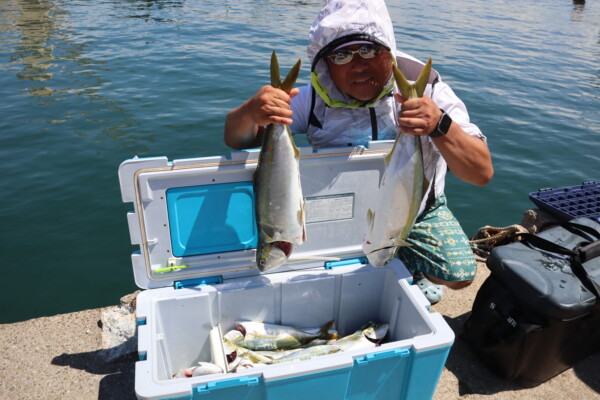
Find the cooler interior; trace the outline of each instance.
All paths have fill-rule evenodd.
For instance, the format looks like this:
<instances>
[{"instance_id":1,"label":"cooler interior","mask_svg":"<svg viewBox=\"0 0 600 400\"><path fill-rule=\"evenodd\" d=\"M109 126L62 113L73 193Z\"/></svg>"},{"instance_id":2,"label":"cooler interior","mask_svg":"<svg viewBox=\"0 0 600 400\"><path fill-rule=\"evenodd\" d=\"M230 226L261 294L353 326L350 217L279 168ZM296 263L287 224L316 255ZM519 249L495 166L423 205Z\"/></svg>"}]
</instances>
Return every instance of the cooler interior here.
<instances>
[{"instance_id":1,"label":"cooler interior","mask_svg":"<svg viewBox=\"0 0 600 400\"><path fill-rule=\"evenodd\" d=\"M319 327L333 318L340 337L350 334L369 321L389 324L388 334L381 348L402 345L398 342L434 333L434 327L427 319L428 313L424 307L418 307L410 292L408 282L399 278L398 269L405 269L398 261L399 268L376 268L366 265L291 272L233 280L222 284L170 291L172 295L157 296L152 302L152 315L151 333L155 355L148 354L148 360L152 360L155 380L162 381L170 380L182 368L190 367L200 361L212 361L209 334L213 327L220 323L223 333L233 328L236 320L261 321L304 328ZM351 357L347 353L318 357ZM212 375L193 379L217 379L217 375ZM258 368L281 368L285 363ZM236 374L218 375L224 379ZM158 289L142 293L155 292L169 289Z\"/></svg>"}]
</instances>

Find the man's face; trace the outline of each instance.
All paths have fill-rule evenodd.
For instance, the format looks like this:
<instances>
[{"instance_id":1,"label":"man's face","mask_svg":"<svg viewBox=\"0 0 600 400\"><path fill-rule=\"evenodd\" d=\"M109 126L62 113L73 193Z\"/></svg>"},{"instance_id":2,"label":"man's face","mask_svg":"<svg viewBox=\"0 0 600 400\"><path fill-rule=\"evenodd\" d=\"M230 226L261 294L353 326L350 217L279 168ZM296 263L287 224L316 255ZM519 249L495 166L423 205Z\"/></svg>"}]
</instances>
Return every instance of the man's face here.
<instances>
[{"instance_id":1,"label":"man's face","mask_svg":"<svg viewBox=\"0 0 600 400\"><path fill-rule=\"evenodd\" d=\"M371 100L379 95L390 78L391 77L393 65L391 55L386 49L382 48L373 58L366 59L355 53L352 60L346 64L334 64L329 57L326 58L332 80L341 91L358 100L365 101ZM347 50L355 51L360 49L361 44L355 44L342 49Z\"/></svg>"}]
</instances>

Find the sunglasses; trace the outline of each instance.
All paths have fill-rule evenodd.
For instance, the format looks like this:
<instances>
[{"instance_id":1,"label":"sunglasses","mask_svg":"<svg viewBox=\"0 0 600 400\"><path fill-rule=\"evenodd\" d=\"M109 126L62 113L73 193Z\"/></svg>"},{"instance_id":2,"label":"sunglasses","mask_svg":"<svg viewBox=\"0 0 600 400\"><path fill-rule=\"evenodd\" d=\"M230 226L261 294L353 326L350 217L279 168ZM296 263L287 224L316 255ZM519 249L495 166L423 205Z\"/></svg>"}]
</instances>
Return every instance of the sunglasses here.
<instances>
[{"instance_id":1,"label":"sunglasses","mask_svg":"<svg viewBox=\"0 0 600 400\"><path fill-rule=\"evenodd\" d=\"M381 50L382 46L365 44L358 49L353 51L352 50L344 49L337 50L328 56L329 60L333 63L337 65L343 65L348 63L352 61L357 52L363 59L371 59L378 55Z\"/></svg>"}]
</instances>

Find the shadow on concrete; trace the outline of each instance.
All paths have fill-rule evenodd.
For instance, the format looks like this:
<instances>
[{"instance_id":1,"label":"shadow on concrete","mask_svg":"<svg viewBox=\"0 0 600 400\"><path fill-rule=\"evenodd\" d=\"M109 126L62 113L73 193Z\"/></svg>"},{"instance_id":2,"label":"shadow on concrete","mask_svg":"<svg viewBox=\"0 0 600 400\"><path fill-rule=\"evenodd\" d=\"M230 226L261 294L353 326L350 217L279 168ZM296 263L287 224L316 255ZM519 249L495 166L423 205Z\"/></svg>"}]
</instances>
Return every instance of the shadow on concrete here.
<instances>
[{"instance_id":1,"label":"shadow on concrete","mask_svg":"<svg viewBox=\"0 0 600 400\"><path fill-rule=\"evenodd\" d=\"M600 394L600 374L598 371L598 367L600 364L600 352L586 358L575 365L573 369L578 378L596 392Z\"/></svg>"},{"instance_id":2,"label":"shadow on concrete","mask_svg":"<svg viewBox=\"0 0 600 400\"><path fill-rule=\"evenodd\" d=\"M138 359L136 354L127 354L115 359L108 358L106 354L106 350L99 350L90 352L74 354L64 354L54 357L51 364L61 366L67 366L85 371L92 374L105 375L99 383L98 400L132 400L137 398L135 394L135 363Z\"/></svg>"},{"instance_id":3,"label":"shadow on concrete","mask_svg":"<svg viewBox=\"0 0 600 400\"><path fill-rule=\"evenodd\" d=\"M471 313L467 312L455 318L443 317L456 334L456 340L452 347L445 365L447 369L455 375L459 382L459 392L460 396L471 394L491 395L504 392L516 392L528 389L508 380L498 377L482 363L466 341L460 337L463 331L463 326ZM578 378L596 392L600 393L600 375L597 368L600 363L600 353L596 353L577 363L573 369Z\"/></svg>"}]
</instances>

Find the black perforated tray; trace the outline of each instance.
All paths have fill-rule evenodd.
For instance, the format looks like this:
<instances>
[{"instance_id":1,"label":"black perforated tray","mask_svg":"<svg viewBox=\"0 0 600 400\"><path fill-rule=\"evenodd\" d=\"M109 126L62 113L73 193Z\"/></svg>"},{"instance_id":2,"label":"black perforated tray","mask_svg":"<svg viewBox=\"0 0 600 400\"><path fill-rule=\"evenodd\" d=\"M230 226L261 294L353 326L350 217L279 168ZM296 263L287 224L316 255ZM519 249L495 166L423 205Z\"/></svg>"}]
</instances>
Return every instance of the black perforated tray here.
<instances>
[{"instance_id":1,"label":"black perforated tray","mask_svg":"<svg viewBox=\"0 0 600 400\"><path fill-rule=\"evenodd\" d=\"M565 187L557 189L549 188L544 188L529 194L529 198L541 209L545 210L552 213L558 217L565 220L581 217L586 217L596 221L600 222L600 183L594 181L590 181L578 186Z\"/></svg>"}]
</instances>

